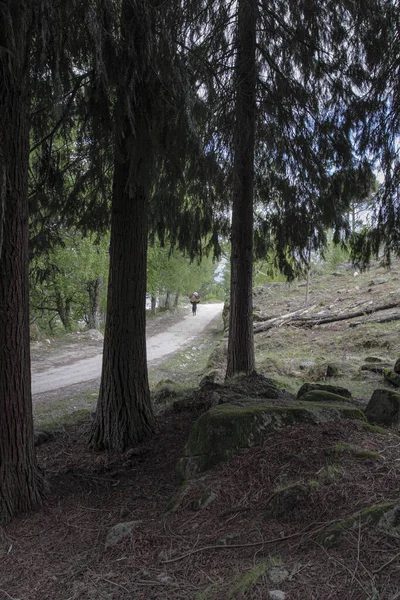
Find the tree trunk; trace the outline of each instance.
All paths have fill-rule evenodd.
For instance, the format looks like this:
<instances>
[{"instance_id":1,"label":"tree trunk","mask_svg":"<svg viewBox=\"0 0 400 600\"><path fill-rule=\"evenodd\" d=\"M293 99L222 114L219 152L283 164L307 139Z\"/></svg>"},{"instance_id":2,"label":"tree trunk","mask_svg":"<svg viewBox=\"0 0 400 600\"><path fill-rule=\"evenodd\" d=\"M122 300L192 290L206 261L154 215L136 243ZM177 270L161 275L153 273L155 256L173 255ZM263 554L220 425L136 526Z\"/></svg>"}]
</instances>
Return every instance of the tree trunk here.
<instances>
[{"instance_id":1,"label":"tree trunk","mask_svg":"<svg viewBox=\"0 0 400 600\"><path fill-rule=\"evenodd\" d=\"M256 108L255 100L256 86L256 36L257 4L256 0L238 0L237 54L235 68L236 88L236 96L234 146L231 261L230 316L229 326L227 378L237 373L250 373L255 369L253 324L252 278L253 264L253 193L254 171L255 120Z\"/></svg>"},{"instance_id":2,"label":"tree trunk","mask_svg":"<svg viewBox=\"0 0 400 600\"><path fill-rule=\"evenodd\" d=\"M108 299L100 393L95 416L89 438L90 446L97 449L106 449L122 452L127 448L136 445L152 431L153 418L148 379L146 345L146 272L148 225L148 206L154 157L151 134L153 122L151 98L146 83L148 76L146 64L148 56L143 57L143 41L150 32L144 31L147 21L140 18L142 2L135 3L125 0L122 5L121 36L125 51L121 57L121 70L116 111L116 139L112 207ZM136 44L136 63L132 65L132 57L129 51L130 44ZM128 91L131 95L128 107L126 103Z\"/></svg>"},{"instance_id":3,"label":"tree trunk","mask_svg":"<svg viewBox=\"0 0 400 600\"><path fill-rule=\"evenodd\" d=\"M28 288L28 175L29 153L29 113L27 47L28 26L27 9L23 2L15 2L10 9L14 28L15 44L11 34L7 36L6 26L0 30L0 79L2 83L0 90L0 174L2 181L0 203L0 421L0 524L4 524L20 511L27 511L40 506L44 492L43 479L38 469L34 445L30 373L29 309Z\"/></svg>"},{"instance_id":4,"label":"tree trunk","mask_svg":"<svg viewBox=\"0 0 400 600\"><path fill-rule=\"evenodd\" d=\"M147 366L145 301L146 289L147 216L148 198L148 191L141 186L136 186L135 193L131 192L131 186L126 186L129 176L129 161L115 165L111 228L109 283L101 384L97 409L90 436L90 445L98 449L108 449L122 452L127 448L137 445L152 429L153 415L150 400ZM125 157L133 141L132 136L128 134L121 144L126 146Z\"/></svg>"},{"instance_id":5,"label":"tree trunk","mask_svg":"<svg viewBox=\"0 0 400 600\"><path fill-rule=\"evenodd\" d=\"M170 310L170 293L167 289L165 301L165 311Z\"/></svg>"},{"instance_id":6,"label":"tree trunk","mask_svg":"<svg viewBox=\"0 0 400 600\"><path fill-rule=\"evenodd\" d=\"M151 314L154 315L156 314L156 304L157 300L155 295L151 295Z\"/></svg>"},{"instance_id":7,"label":"tree trunk","mask_svg":"<svg viewBox=\"0 0 400 600\"><path fill-rule=\"evenodd\" d=\"M307 269L306 290L306 294L305 303L307 307L309 300L310 283L311 269L311 247L310 244L308 250L307 265Z\"/></svg>"},{"instance_id":8,"label":"tree trunk","mask_svg":"<svg viewBox=\"0 0 400 600\"><path fill-rule=\"evenodd\" d=\"M99 329L100 321L100 312L99 308L100 300L100 296L101 278L97 278L87 283L87 287L89 299L88 325L89 329Z\"/></svg>"},{"instance_id":9,"label":"tree trunk","mask_svg":"<svg viewBox=\"0 0 400 600\"><path fill-rule=\"evenodd\" d=\"M62 293L58 290L56 290L55 295L56 305L57 311L66 332L70 332L72 330L71 313L71 299L64 300Z\"/></svg>"},{"instance_id":10,"label":"tree trunk","mask_svg":"<svg viewBox=\"0 0 400 600\"><path fill-rule=\"evenodd\" d=\"M176 308L178 307L179 293L177 293L175 294L174 303L174 307Z\"/></svg>"}]
</instances>

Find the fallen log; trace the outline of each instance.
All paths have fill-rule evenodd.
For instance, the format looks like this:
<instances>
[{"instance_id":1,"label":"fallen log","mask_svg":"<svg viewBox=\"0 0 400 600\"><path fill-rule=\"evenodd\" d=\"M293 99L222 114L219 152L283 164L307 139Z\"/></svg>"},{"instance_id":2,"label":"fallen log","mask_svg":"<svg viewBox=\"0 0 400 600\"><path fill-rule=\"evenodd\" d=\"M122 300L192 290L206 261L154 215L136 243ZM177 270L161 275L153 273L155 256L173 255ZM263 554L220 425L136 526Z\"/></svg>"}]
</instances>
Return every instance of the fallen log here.
<instances>
[{"instance_id":1,"label":"fallen log","mask_svg":"<svg viewBox=\"0 0 400 600\"><path fill-rule=\"evenodd\" d=\"M372 319L367 321L360 321L356 323L352 323L348 326L354 328L358 326L366 324L379 323L386 323L400 320L400 314L395 314L397 315L393 315L386 317L376 319Z\"/></svg>"},{"instance_id":2,"label":"fallen log","mask_svg":"<svg viewBox=\"0 0 400 600\"><path fill-rule=\"evenodd\" d=\"M400 302L395 302L397 303L392 303L378 306L367 309L362 310L351 313L347 313L343 315L339 315L321 319L305 319L297 320L294 324L298 326L312 327L316 325L321 325L334 322L352 319L355 318L360 317L384 310L389 310L400 306Z\"/></svg>"}]
</instances>

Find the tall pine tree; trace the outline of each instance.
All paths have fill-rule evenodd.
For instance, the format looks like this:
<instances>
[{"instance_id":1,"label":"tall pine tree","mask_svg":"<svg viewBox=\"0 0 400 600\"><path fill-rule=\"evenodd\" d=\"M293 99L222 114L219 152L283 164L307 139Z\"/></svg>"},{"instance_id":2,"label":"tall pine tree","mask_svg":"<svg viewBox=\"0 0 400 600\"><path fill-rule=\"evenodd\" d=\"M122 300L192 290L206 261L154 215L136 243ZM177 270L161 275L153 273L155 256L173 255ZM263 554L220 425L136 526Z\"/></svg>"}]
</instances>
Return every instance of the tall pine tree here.
<instances>
[{"instance_id":1,"label":"tall pine tree","mask_svg":"<svg viewBox=\"0 0 400 600\"><path fill-rule=\"evenodd\" d=\"M357 1L330 2L295 0L284 3L268 0L244 0L228 10L227 18L236 24L236 34L232 47L235 52L235 74L231 88L234 92L236 110L228 115L224 131L229 144L229 126L232 113L234 118L232 150L233 160L232 259L231 306L227 376L242 372L249 373L254 367L254 351L252 339L252 300L251 296L252 256L252 243L249 237L253 207L257 208L257 250L275 251L279 268L289 276L293 276L293 265L306 264L310 248L316 249L326 242L324 227L334 227L336 237L350 230L346 222L351 196L351 182L356 171L360 180L370 181L370 169L368 164L359 160L357 153L357 123L350 110L359 93L359 65L364 45L358 24L364 19L357 10L362 4ZM243 68L245 35L254 40L246 45L246 69ZM256 22L251 24L242 15L256 15ZM242 190L240 200L237 192L241 185ZM255 173L253 190L253 169Z\"/></svg>"},{"instance_id":2,"label":"tall pine tree","mask_svg":"<svg viewBox=\"0 0 400 600\"><path fill-rule=\"evenodd\" d=\"M43 494L43 480L37 466L34 447L30 373L28 276L28 178L30 94L29 74L30 32L34 19L31 1L10 0L2 3L0 26L0 79L2 83L0 91L0 365L0 523L4 523L18 512L37 507L41 502Z\"/></svg>"}]
</instances>

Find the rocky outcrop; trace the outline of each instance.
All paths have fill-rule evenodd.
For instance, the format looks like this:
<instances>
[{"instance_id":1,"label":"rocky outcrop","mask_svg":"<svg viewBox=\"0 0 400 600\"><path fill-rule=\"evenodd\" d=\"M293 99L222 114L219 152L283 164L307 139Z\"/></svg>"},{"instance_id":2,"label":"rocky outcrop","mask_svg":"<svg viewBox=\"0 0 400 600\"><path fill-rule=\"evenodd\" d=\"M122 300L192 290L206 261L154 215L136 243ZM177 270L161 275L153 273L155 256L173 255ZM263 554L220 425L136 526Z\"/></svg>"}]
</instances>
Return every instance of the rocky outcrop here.
<instances>
[{"instance_id":1,"label":"rocky outcrop","mask_svg":"<svg viewBox=\"0 0 400 600\"><path fill-rule=\"evenodd\" d=\"M318 390L343 397L347 399L351 399L352 395L350 391L343 387L334 385L313 383L304 383L298 391L297 396L298 399L302 398L306 394L312 391Z\"/></svg>"},{"instance_id":2,"label":"rocky outcrop","mask_svg":"<svg viewBox=\"0 0 400 600\"><path fill-rule=\"evenodd\" d=\"M217 464L230 458L242 449L247 448L259 442L270 432L288 426L292 426L301 423L317 423L326 422L340 418L348 418L365 420L363 413L358 409L352 406L346 406L342 403L333 404L292 401L283 403L278 401L249 398L215 406L205 413L196 421L177 467L181 476L186 479L205 471Z\"/></svg>"}]
</instances>

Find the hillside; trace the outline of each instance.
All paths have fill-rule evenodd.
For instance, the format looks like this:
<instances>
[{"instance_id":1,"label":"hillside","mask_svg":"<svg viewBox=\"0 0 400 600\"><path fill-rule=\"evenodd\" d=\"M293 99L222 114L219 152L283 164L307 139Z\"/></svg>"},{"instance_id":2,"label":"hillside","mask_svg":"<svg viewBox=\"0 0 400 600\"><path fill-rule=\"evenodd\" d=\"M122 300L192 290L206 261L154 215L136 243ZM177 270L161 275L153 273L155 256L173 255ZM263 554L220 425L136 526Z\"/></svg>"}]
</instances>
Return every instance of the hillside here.
<instances>
[{"instance_id":1,"label":"hillside","mask_svg":"<svg viewBox=\"0 0 400 600\"><path fill-rule=\"evenodd\" d=\"M275 379L294 394L304 381L323 381L347 387L360 402L367 402L377 385L386 387L382 374L367 369L368 359L376 358L384 365L392 366L400 354L400 264L396 260L390 270L375 264L367 271L360 274L347 264L341 265L336 271L322 275L315 275L311 278L309 300L306 306L306 281L296 281L292 283L272 283L254 290L254 302L256 365L258 372ZM318 325L320 320L338 317L363 311L371 311L383 306L397 303L397 307L379 311L349 319ZM214 363L209 366L219 369L218 378L223 377L225 344L221 343L221 352L213 355ZM269 321L285 315L291 315L265 331L256 332L269 325ZM307 318L314 324L307 328Z\"/></svg>"}]
</instances>

